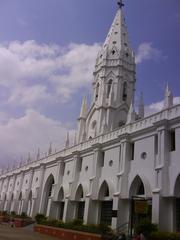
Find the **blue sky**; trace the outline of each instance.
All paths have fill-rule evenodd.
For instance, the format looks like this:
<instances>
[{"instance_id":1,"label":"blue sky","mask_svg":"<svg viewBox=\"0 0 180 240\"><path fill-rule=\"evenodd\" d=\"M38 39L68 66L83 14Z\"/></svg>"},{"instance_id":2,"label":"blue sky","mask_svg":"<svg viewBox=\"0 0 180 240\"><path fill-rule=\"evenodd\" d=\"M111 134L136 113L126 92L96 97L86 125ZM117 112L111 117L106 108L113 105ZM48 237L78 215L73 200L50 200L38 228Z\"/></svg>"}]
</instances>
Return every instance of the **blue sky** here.
<instances>
[{"instance_id":1,"label":"blue sky","mask_svg":"<svg viewBox=\"0 0 180 240\"><path fill-rule=\"evenodd\" d=\"M10 0L0 0L0 130L1 134L0 143L1 156L0 161L0 167L18 160L26 161L29 151L33 160L39 146L42 157L48 149L49 143L53 142L53 151L58 150L64 143L64 139L68 129L73 136L80 108L82 96L86 94L90 99L92 75L96 55L107 34L117 10L117 5L115 0ZM175 97L175 102L180 102L180 80L180 0L126 0L124 11L132 45L137 57L137 70L136 103L137 105L140 92L144 91L144 98L147 110L153 111L161 109L165 85L169 83Z\"/></svg>"}]
</instances>

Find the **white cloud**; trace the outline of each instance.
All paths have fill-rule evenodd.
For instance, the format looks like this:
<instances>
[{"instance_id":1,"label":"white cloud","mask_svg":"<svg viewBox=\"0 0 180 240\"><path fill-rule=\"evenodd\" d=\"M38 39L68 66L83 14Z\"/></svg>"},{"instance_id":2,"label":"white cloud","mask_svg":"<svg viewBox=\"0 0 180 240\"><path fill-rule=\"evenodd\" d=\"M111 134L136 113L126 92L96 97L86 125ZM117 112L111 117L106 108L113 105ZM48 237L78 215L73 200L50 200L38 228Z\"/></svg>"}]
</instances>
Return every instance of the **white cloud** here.
<instances>
[{"instance_id":1,"label":"white cloud","mask_svg":"<svg viewBox=\"0 0 180 240\"><path fill-rule=\"evenodd\" d=\"M39 44L34 41L27 41L23 43L16 41L6 44L0 44L0 85L8 89L10 94L6 100L9 103L19 104L24 104L25 106L29 106L37 102L42 99L47 99L49 101L50 96L53 99L57 98L61 101L68 101L76 91L83 87L87 87L92 80L92 73L97 53L100 47L98 44L91 45L81 44L71 44L68 46L63 48L57 45ZM30 92L35 97L25 97L26 93L30 96Z\"/></svg>"},{"instance_id":2,"label":"white cloud","mask_svg":"<svg viewBox=\"0 0 180 240\"><path fill-rule=\"evenodd\" d=\"M69 130L60 122L49 118L31 109L26 111L25 115L19 118L13 118L9 119L6 123L0 123L0 130L1 134L0 143L0 150L1 154L0 159L0 163L1 165L6 162L11 162L14 160L20 160L20 156L28 156L28 152L35 153L39 147L43 153L48 151L49 142L53 142L53 146L60 150L64 144L67 131L70 131L70 136L74 135L74 130Z\"/></svg>"},{"instance_id":3,"label":"white cloud","mask_svg":"<svg viewBox=\"0 0 180 240\"><path fill-rule=\"evenodd\" d=\"M139 64L146 60L153 60L157 61L161 60L165 60L167 58L163 55L162 51L156 48L154 48L152 43L149 42L145 42L139 45L135 60L136 60L136 64Z\"/></svg>"},{"instance_id":4,"label":"white cloud","mask_svg":"<svg viewBox=\"0 0 180 240\"><path fill-rule=\"evenodd\" d=\"M52 98L47 92L47 87L42 85L35 85L33 86L26 87L22 86L19 86L13 89L12 93L9 98L8 101L8 103L13 103L11 104L18 103L22 105L31 106L31 105L41 101L45 101L53 99Z\"/></svg>"},{"instance_id":5,"label":"white cloud","mask_svg":"<svg viewBox=\"0 0 180 240\"><path fill-rule=\"evenodd\" d=\"M155 103L150 104L150 105L145 107L145 112L147 116L157 112L163 110L164 102L163 100ZM174 103L174 105L179 104L180 104L180 97L174 97L173 101Z\"/></svg>"}]
</instances>

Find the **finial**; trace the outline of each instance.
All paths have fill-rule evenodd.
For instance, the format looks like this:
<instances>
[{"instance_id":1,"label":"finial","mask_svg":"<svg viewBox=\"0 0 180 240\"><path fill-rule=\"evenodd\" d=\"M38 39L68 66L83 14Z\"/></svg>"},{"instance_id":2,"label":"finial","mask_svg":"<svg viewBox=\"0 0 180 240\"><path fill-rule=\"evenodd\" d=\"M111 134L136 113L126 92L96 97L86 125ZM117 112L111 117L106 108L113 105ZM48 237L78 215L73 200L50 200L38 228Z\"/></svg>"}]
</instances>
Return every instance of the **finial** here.
<instances>
[{"instance_id":1,"label":"finial","mask_svg":"<svg viewBox=\"0 0 180 240\"><path fill-rule=\"evenodd\" d=\"M122 0L119 0L117 3L120 9L124 6L124 4Z\"/></svg>"},{"instance_id":2,"label":"finial","mask_svg":"<svg viewBox=\"0 0 180 240\"><path fill-rule=\"evenodd\" d=\"M40 148L38 148L37 153L36 159L39 160L40 158Z\"/></svg>"},{"instance_id":3,"label":"finial","mask_svg":"<svg viewBox=\"0 0 180 240\"><path fill-rule=\"evenodd\" d=\"M52 153L52 143L50 142L48 153L48 155L51 155Z\"/></svg>"},{"instance_id":4,"label":"finial","mask_svg":"<svg viewBox=\"0 0 180 240\"><path fill-rule=\"evenodd\" d=\"M66 140L65 144L65 148L68 148L70 143L69 138L69 132L67 132Z\"/></svg>"}]
</instances>

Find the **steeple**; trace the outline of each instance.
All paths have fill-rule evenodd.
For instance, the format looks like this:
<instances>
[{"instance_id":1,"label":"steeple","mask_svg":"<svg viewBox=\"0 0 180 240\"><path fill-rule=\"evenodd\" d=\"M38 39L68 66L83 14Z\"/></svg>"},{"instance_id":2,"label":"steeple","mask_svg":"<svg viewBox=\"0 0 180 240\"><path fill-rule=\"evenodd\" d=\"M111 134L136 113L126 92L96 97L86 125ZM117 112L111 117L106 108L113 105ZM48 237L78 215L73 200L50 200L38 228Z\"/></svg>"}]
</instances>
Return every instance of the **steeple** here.
<instances>
[{"instance_id":1,"label":"steeple","mask_svg":"<svg viewBox=\"0 0 180 240\"><path fill-rule=\"evenodd\" d=\"M78 143L82 141L86 139L93 138L103 133L114 129L125 124L127 121L127 117L131 103L134 99L135 84L136 80L135 75L135 60L133 51L131 47L122 7L124 6L122 0L119 0L118 4L119 6L115 17L105 41L101 49L98 54L94 71L93 94L91 106L89 112L87 113L86 101L84 98L80 116L78 120L78 133L77 137Z\"/></svg>"},{"instance_id":2,"label":"steeple","mask_svg":"<svg viewBox=\"0 0 180 240\"><path fill-rule=\"evenodd\" d=\"M118 4L120 6L114 19L102 48L98 54L97 63L100 63L103 59L107 57L108 51L109 50L112 57L117 56L117 54L121 52L121 51L125 51L125 55L127 56L127 54L134 58L134 54L130 44L127 27L126 26L125 19L122 7L124 5L121 0Z\"/></svg>"},{"instance_id":3,"label":"steeple","mask_svg":"<svg viewBox=\"0 0 180 240\"><path fill-rule=\"evenodd\" d=\"M173 105L173 96L172 92L169 87L168 83L167 82L166 90L165 90L164 105L164 109L171 108Z\"/></svg>"}]
</instances>

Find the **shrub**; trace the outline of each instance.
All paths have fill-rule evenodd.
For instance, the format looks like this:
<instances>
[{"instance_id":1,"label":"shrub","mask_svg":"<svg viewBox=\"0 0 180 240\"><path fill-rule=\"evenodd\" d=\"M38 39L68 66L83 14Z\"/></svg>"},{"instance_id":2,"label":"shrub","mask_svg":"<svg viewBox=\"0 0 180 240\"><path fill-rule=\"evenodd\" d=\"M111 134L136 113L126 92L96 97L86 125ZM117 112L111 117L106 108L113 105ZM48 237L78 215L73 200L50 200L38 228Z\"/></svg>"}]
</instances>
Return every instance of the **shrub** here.
<instances>
[{"instance_id":1,"label":"shrub","mask_svg":"<svg viewBox=\"0 0 180 240\"><path fill-rule=\"evenodd\" d=\"M99 232L103 234L108 233L112 231L110 227L106 224L100 224L96 227L98 227Z\"/></svg>"},{"instance_id":2,"label":"shrub","mask_svg":"<svg viewBox=\"0 0 180 240\"><path fill-rule=\"evenodd\" d=\"M20 216L20 217L24 219L25 218L27 218L27 214L24 212L22 212Z\"/></svg>"},{"instance_id":3,"label":"shrub","mask_svg":"<svg viewBox=\"0 0 180 240\"><path fill-rule=\"evenodd\" d=\"M37 214L35 217L35 219L37 223L49 226L57 227L62 228L75 230L84 232L88 232L101 234L110 233L112 232L111 228L105 224L95 225L94 224L88 225L84 225L82 220L76 219L70 222L65 223L59 220L48 220L46 216L42 214Z\"/></svg>"},{"instance_id":4,"label":"shrub","mask_svg":"<svg viewBox=\"0 0 180 240\"><path fill-rule=\"evenodd\" d=\"M11 217L15 217L16 216L16 212L15 211L11 211L10 214Z\"/></svg>"},{"instance_id":5,"label":"shrub","mask_svg":"<svg viewBox=\"0 0 180 240\"><path fill-rule=\"evenodd\" d=\"M146 236L144 237L147 237L151 235L151 233L159 231L158 230L157 225L154 224L149 221L145 220L139 223L139 224L135 226L135 231L137 234L142 233Z\"/></svg>"},{"instance_id":6,"label":"shrub","mask_svg":"<svg viewBox=\"0 0 180 240\"><path fill-rule=\"evenodd\" d=\"M36 222L39 224L45 224L46 220L47 222L47 217L43 214L38 213L35 217Z\"/></svg>"},{"instance_id":7,"label":"shrub","mask_svg":"<svg viewBox=\"0 0 180 240\"><path fill-rule=\"evenodd\" d=\"M83 225L83 220L81 219L75 219L72 221L72 225L76 226L80 226Z\"/></svg>"},{"instance_id":8,"label":"shrub","mask_svg":"<svg viewBox=\"0 0 180 240\"><path fill-rule=\"evenodd\" d=\"M2 211L1 214L3 216L8 216L8 215L7 211Z\"/></svg>"}]
</instances>

